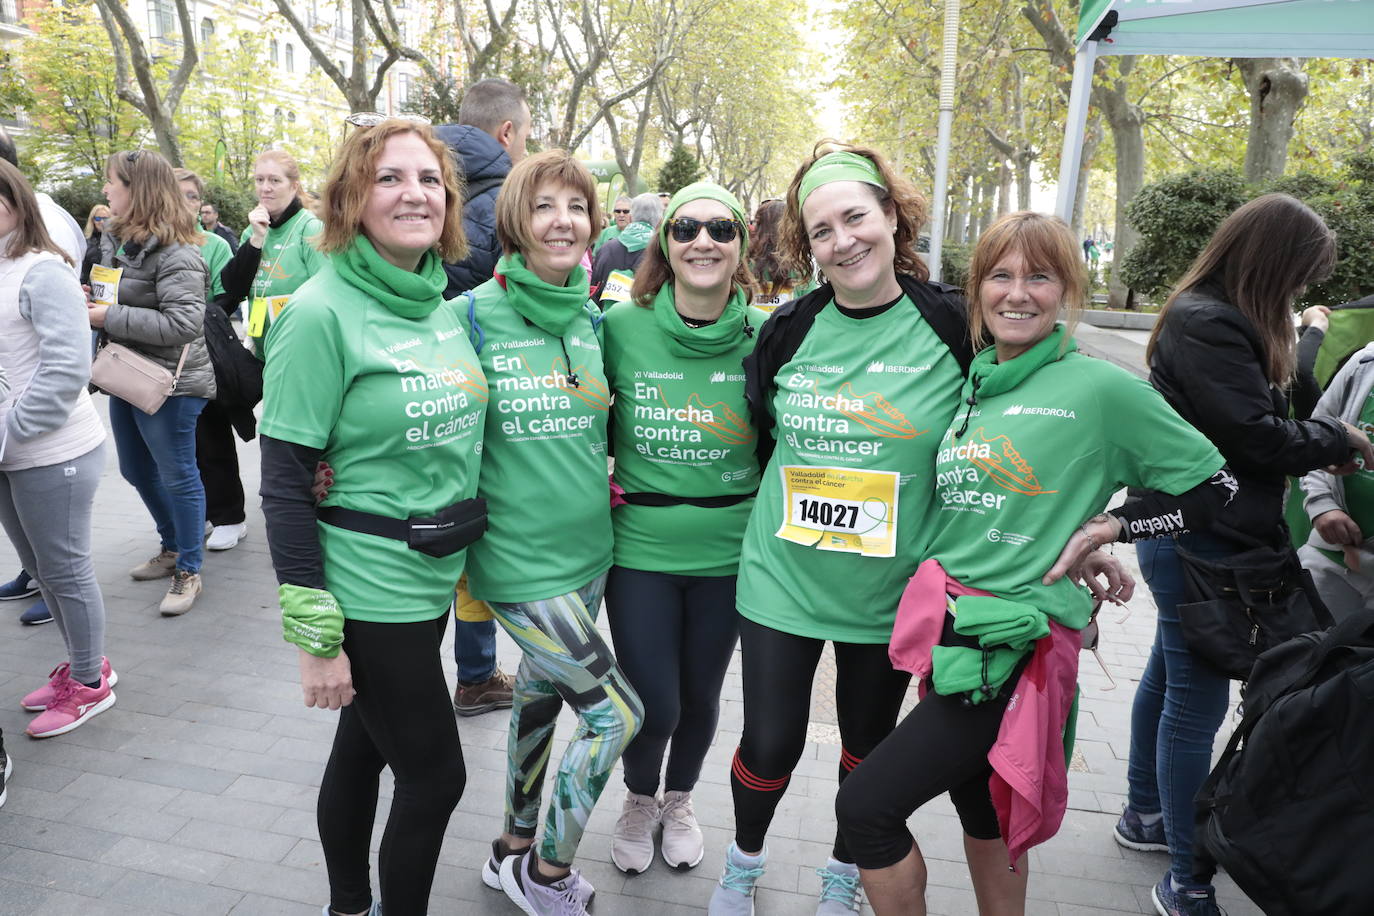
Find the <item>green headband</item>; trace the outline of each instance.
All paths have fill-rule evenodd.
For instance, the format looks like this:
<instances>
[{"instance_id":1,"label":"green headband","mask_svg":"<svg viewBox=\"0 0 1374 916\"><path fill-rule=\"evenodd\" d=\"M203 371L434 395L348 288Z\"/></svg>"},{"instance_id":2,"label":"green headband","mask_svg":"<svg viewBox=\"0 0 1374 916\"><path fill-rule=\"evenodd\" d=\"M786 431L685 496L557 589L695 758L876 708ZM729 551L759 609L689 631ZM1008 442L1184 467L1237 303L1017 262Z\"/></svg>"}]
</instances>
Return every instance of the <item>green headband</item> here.
<instances>
[{"instance_id":1,"label":"green headband","mask_svg":"<svg viewBox=\"0 0 1374 916\"><path fill-rule=\"evenodd\" d=\"M742 204L731 192L717 184L707 181L701 181L685 186L673 195L666 207L658 229L661 250L666 257L668 253L668 222L680 207L689 202L701 199L710 199L721 203L728 208L741 227L741 259L745 258L747 254L749 236L748 221Z\"/></svg>"},{"instance_id":2,"label":"green headband","mask_svg":"<svg viewBox=\"0 0 1374 916\"><path fill-rule=\"evenodd\" d=\"M809 195L822 185L838 181L856 181L871 184L883 189L888 188L875 163L866 157L847 151L835 151L822 156L814 162L803 177L798 191L798 208L802 207Z\"/></svg>"}]
</instances>

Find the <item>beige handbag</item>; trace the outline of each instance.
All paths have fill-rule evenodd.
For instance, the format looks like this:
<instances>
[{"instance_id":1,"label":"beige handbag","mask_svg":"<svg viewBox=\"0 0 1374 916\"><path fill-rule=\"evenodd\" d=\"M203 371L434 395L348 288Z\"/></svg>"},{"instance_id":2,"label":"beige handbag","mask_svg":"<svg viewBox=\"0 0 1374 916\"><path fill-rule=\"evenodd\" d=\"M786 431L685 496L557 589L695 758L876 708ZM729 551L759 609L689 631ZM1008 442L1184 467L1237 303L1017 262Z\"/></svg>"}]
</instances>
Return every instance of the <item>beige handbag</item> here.
<instances>
[{"instance_id":1,"label":"beige handbag","mask_svg":"<svg viewBox=\"0 0 1374 916\"><path fill-rule=\"evenodd\" d=\"M174 390L188 354L190 343L183 347L175 375L148 358L121 344L108 343L97 352L91 367L91 383L107 393L120 398L149 415L155 414Z\"/></svg>"}]
</instances>

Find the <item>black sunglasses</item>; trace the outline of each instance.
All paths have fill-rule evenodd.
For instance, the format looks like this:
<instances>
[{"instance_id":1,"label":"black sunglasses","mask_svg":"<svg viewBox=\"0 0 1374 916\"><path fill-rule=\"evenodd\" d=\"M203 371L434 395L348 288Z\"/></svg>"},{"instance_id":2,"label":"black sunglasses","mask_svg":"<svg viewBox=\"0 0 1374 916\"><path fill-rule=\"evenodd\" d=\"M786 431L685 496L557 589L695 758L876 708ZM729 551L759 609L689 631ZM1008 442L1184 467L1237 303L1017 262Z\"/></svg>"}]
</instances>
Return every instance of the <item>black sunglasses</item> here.
<instances>
[{"instance_id":1,"label":"black sunglasses","mask_svg":"<svg viewBox=\"0 0 1374 916\"><path fill-rule=\"evenodd\" d=\"M715 218L704 221L687 217L679 217L669 220L668 227L674 241L685 244L693 242L697 238L702 227L705 227L710 238L719 243L727 243L735 239L742 229L740 222L729 218Z\"/></svg>"},{"instance_id":2,"label":"black sunglasses","mask_svg":"<svg viewBox=\"0 0 1374 916\"><path fill-rule=\"evenodd\" d=\"M631 211L628 209L614 209L612 213L619 215L628 215Z\"/></svg>"}]
</instances>

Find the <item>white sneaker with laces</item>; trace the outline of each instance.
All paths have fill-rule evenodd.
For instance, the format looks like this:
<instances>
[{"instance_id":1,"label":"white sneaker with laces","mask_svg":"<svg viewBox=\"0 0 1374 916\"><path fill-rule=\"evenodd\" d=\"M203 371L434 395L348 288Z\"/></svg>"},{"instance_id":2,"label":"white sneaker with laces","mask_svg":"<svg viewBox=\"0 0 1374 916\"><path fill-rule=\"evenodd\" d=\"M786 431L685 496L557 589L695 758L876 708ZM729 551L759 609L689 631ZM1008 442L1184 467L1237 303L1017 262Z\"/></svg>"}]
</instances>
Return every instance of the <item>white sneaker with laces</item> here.
<instances>
[{"instance_id":1,"label":"white sneaker with laces","mask_svg":"<svg viewBox=\"0 0 1374 916\"><path fill-rule=\"evenodd\" d=\"M654 796L635 794L627 790L622 812L617 821L613 832L611 854L612 861L621 871L634 875L645 872L652 862L654 851L654 830L660 822L660 804Z\"/></svg>"},{"instance_id":2,"label":"white sneaker with laces","mask_svg":"<svg viewBox=\"0 0 1374 916\"><path fill-rule=\"evenodd\" d=\"M246 536L247 527L245 522L237 524L213 526L205 545L207 550L222 551L232 549Z\"/></svg>"},{"instance_id":3,"label":"white sneaker with laces","mask_svg":"<svg viewBox=\"0 0 1374 916\"><path fill-rule=\"evenodd\" d=\"M670 791L664 793L660 819L662 829L661 844L661 856L668 865L679 870L690 869L699 864L704 856L704 838L694 814L690 792Z\"/></svg>"}]
</instances>

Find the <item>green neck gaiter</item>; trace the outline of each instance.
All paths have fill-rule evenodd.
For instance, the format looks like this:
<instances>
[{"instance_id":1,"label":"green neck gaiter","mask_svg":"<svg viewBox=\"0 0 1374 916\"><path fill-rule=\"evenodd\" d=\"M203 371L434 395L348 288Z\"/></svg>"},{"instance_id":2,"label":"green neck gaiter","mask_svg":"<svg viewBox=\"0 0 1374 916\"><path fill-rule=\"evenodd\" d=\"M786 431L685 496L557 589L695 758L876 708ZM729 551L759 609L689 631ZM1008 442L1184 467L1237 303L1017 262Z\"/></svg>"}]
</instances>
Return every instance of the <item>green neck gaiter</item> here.
<instances>
[{"instance_id":1,"label":"green neck gaiter","mask_svg":"<svg viewBox=\"0 0 1374 916\"><path fill-rule=\"evenodd\" d=\"M555 286L544 281L526 266L524 256L519 252L501 257L495 268L496 277L506 291L507 300L518 314L548 333L561 338L577 315L582 312L589 298L589 279L584 268L579 265L572 270L565 286Z\"/></svg>"},{"instance_id":2,"label":"green neck gaiter","mask_svg":"<svg viewBox=\"0 0 1374 916\"><path fill-rule=\"evenodd\" d=\"M643 250L652 238L654 233L653 227L648 223L640 221L631 223L619 234L618 239L625 247L631 253Z\"/></svg>"},{"instance_id":3,"label":"green neck gaiter","mask_svg":"<svg viewBox=\"0 0 1374 916\"><path fill-rule=\"evenodd\" d=\"M1072 338L1065 339L1066 330L1064 324L1056 324L1047 337L1016 357L1004 363L998 363L994 346L987 347L975 356L970 369L970 378L975 382L977 395L981 397L991 397L1013 389L1044 365L1057 361L1078 347Z\"/></svg>"},{"instance_id":4,"label":"green neck gaiter","mask_svg":"<svg viewBox=\"0 0 1374 916\"><path fill-rule=\"evenodd\" d=\"M373 297L397 316L412 319L427 317L439 306L448 279L438 255L431 249L423 255L415 271L406 271L383 259L364 235L358 234L346 251L331 255L331 262L336 270L349 284Z\"/></svg>"},{"instance_id":5,"label":"green neck gaiter","mask_svg":"<svg viewBox=\"0 0 1374 916\"><path fill-rule=\"evenodd\" d=\"M657 324L666 337L669 351L675 356L685 358L704 358L720 354L738 345L746 320L747 303L743 290L735 286L723 312L715 323L699 328L689 328L676 311L672 282L667 282L661 287L652 304Z\"/></svg>"}]
</instances>

